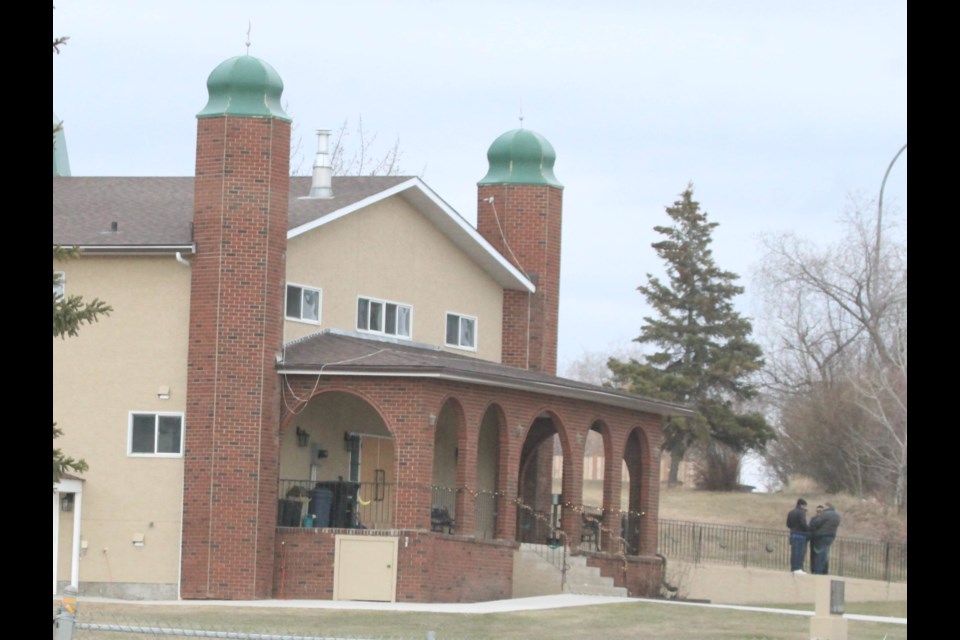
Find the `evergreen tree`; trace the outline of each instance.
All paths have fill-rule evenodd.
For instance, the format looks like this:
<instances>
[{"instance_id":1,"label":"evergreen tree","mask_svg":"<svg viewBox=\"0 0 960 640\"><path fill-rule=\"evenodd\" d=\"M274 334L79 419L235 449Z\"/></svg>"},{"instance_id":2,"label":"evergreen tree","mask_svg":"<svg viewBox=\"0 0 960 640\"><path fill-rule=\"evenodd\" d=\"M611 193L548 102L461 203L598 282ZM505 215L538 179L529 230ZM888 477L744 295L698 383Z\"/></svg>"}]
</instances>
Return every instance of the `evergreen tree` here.
<instances>
[{"instance_id":1,"label":"evergreen tree","mask_svg":"<svg viewBox=\"0 0 960 640\"><path fill-rule=\"evenodd\" d=\"M690 184L679 200L665 210L673 225L653 227L664 239L651 245L665 264L666 282L648 273L647 284L637 287L654 310L654 317L645 317L641 335L634 340L642 345L652 345L658 350L640 359L608 361L615 384L631 392L689 405L698 413L690 418L671 417L664 423L664 449L671 453L670 483L677 483L679 462L694 443L726 445L738 453L761 448L775 435L760 413L739 413L738 408L757 394L750 377L764 365L760 346L751 341L752 324L733 309L733 299L744 290L735 283L739 275L719 269L711 256L712 231L719 223L707 221L707 215L693 198L693 188Z\"/></svg>"}]
</instances>

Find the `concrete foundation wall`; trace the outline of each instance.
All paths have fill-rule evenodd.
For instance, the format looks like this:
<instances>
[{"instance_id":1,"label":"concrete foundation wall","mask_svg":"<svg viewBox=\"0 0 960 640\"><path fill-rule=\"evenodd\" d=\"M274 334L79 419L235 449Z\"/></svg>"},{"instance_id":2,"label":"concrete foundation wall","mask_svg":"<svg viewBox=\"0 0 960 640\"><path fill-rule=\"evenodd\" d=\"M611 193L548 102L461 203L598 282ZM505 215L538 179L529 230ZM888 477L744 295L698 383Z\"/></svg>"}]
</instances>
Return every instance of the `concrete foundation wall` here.
<instances>
[{"instance_id":1,"label":"concrete foundation wall","mask_svg":"<svg viewBox=\"0 0 960 640\"><path fill-rule=\"evenodd\" d=\"M164 584L121 582L89 582L79 581L78 594L82 596L135 600L178 600L178 584ZM70 581L58 581L58 593L64 593L64 589Z\"/></svg>"},{"instance_id":2,"label":"concrete foundation wall","mask_svg":"<svg viewBox=\"0 0 960 640\"><path fill-rule=\"evenodd\" d=\"M783 571L714 565L695 565L672 561L667 566L667 579L669 583L679 588L679 596L683 598L708 600L720 604L789 604L814 602L814 575L794 575L787 570ZM907 601L907 584L832 576L845 580L845 602Z\"/></svg>"}]
</instances>

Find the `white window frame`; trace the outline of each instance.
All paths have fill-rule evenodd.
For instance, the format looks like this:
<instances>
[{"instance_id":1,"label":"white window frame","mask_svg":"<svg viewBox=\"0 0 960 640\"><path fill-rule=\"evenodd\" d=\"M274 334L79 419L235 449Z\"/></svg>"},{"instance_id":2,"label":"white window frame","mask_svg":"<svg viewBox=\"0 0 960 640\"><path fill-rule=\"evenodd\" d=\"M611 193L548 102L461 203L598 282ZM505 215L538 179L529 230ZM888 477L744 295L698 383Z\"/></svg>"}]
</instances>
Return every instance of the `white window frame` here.
<instances>
[{"instance_id":1,"label":"white window frame","mask_svg":"<svg viewBox=\"0 0 960 640\"><path fill-rule=\"evenodd\" d=\"M443 328L444 341L446 346L458 349L477 352L478 336L478 321L477 317L457 312L446 312ZM463 321L472 322L473 330L473 345L464 345L459 341L463 333ZM447 340L447 332L449 320L453 317L458 319L457 343L452 343Z\"/></svg>"},{"instance_id":2,"label":"white window frame","mask_svg":"<svg viewBox=\"0 0 960 640\"><path fill-rule=\"evenodd\" d=\"M61 271L54 271L54 276L57 276L59 280L57 283L53 284L53 292L55 297L63 298L65 295L65 272Z\"/></svg>"},{"instance_id":3,"label":"white window frame","mask_svg":"<svg viewBox=\"0 0 960 640\"><path fill-rule=\"evenodd\" d=\"M413 310L412 305L364 296L357 296L357 327L358 332L382 335L408 340L412 339L413 331ZM407 334L399 333L398 327L394 326L394 331L390 332L386 326L387 307L392 305L396 307L397 312L394 319L396 325L400 315L400 309L406 309L409 317ZM375 305L380 306L381 329L370 329L371 312ZM360 306L363 301L367 301L367 309L364 327L361 322L360 313Z\"/></svg>"},{"instance_id":4,"label":"white window frame","mask_svg":"<svg viewBox=\"0 0 960 640\"><path fill-rule=\"evenodd\" d=\"M287 282L285 289L284 311L286 320L316 325L321 324L322 318L322 307L323 297L321 288L291 282ZM303 297L305 292L314 292L317 296L317 319L307 318L303 317L304 302ZM293 316L288 314L288 304L291 286L300 290L300 316Z\"/></svg>"},{"instance_id":5,"label":"white window frame","mask_svg":"<svg viewBox=\"0 0 960 640\"><path fill-rule=\"evenodd\" d=\"M170 458L183 458L184 429L184 412L176 412L138 411L130 411L128 415L128 432L127 455L131 457ZM134 416L154 416L154 441L153 452L133 452L133 436ZM157 452L157 444L159 428L159 419L164 417L174 417L179 419L180 425L180 434L178 448L178 452Z\"/></svg>"}]
</instances>

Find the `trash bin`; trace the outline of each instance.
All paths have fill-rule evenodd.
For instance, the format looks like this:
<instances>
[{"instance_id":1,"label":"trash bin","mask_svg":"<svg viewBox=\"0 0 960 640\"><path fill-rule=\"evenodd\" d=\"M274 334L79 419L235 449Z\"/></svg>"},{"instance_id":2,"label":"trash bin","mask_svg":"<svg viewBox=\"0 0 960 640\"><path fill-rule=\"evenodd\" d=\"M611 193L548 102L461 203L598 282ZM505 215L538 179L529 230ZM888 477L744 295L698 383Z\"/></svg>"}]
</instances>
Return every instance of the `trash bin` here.
<instances>
[{"instance_id":1,"label":"trash bin","mask_svg":"<svg viewBox=\"0 0 960 640\"><path fill-rule=\"evenodd\" d=\"M333 492L328 488L318 486L310 491L309 514L314 515L314 526L319 528L330 527L330 520L331 506L333 499Z\"/></svg>"},{"instance_id":2,"label":"trash bin","mask_svg":"<svg viewBox=\"0 0 960 640\"><path fill-rule=\"evenodd\" d=\"M279 504L278 525L282 527L299 527L300 523L301 502L297 500L284 499L280 499Z\"/></svg>"}]
</instances>

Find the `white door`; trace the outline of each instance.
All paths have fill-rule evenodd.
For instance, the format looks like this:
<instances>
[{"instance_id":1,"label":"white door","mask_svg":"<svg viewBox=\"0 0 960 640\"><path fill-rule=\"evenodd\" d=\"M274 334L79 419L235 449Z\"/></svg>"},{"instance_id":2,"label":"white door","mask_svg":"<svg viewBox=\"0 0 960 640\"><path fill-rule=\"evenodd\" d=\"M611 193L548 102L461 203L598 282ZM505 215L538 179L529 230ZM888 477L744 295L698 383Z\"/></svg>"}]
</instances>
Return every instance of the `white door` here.
<instances>
[{"instance_id":1,"label":"white door","mask_svg":"<svg viewBox=\"0 0 960 640\"><path fill-rule=\"evenodd\" d=\"M396 596L396 574L398 547L398 537L337 535L335 546L334 600L355 600L393 602Z\"/></svg>"}]
</instances>

